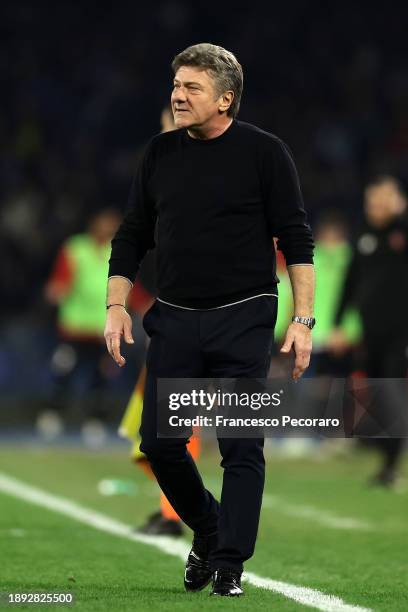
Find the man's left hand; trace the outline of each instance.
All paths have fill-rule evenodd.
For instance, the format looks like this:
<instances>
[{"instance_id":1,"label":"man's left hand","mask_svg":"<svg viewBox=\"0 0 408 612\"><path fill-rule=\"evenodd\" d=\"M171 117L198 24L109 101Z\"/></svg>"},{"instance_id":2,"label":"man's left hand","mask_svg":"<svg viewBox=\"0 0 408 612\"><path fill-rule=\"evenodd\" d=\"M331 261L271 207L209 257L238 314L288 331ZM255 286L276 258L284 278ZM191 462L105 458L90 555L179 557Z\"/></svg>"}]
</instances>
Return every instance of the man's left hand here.
<instances>
[{"instance_id":1,"label":"man's left hand","mask_svg":"<svg viewBox=\"0 0 408 612\"><path fill-rule=\"evenodd\" d=\"M295 366L292 373L293 380L297 381L303 374L309 365L312 348L312 338L311 331L305 324L293 322L289 325L283 346L280 350L281 353L289 353L292 347L295 353Z\"/></svg>"}]
</instances>

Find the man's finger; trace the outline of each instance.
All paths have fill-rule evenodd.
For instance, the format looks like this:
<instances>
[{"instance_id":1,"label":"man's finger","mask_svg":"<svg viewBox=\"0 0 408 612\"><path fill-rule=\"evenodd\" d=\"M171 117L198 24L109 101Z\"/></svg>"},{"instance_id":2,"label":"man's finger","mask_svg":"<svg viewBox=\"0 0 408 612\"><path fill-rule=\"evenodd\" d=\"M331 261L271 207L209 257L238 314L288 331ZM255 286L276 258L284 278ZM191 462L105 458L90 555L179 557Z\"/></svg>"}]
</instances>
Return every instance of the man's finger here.
<instances>
[{"instance_id":1,"label":"man's finger","mask_svg":"<svg viewBox=\"0 0 408 612\"><path fill-rule=\"evenodd\" d=\"M297 379L301 377L304 372L307 368L307 366L306 362L295 362L295 366L293 372L293 378Z\"/></svg>"},{"instance_id":2,"label":"man's finger","mask_svg":"<svg viewBox=\"0 0 408 612\"><path fill-rule=\"evenodd\" d=\"M295 361L295 368L296 368L303 372L304 371L306 370L309 364L307 357L297 357Z\"/></svg>"},{"instance_id":3,"label":"man's finger","mask_svg":"<svg viewBox=\"0 0 408 612\"><path fill-rule=\"evenodd\" d=\"M297 351L296 353L295 366L293 372L293 378L296 380L300 378L309 365L310 361L310 354L308 350L301 351Z\"/></svg>"},{"instance_id":4,"label":"man's finger","mask_svg":"<svg viewBox=\"0 0 408 612\"><path fill-rule=\"evenodd\" d=\"M114 359L119 366L123 366L126 362L120 352L120 335L118 334L114 334L111 338L111 345Z\"/></svg>"},{"instance_id":5,"label":"man's finger","mask_svg":"<svg viewBox=\"0 0 408 612\"><path fill-rule=\"evenodd\" d=\"M306 351L302 351L300 352L296 352L296 354L295 365L300 366L307 367L307 366L309 362L309 353Z\"/></svg>"},{"instance_id":6,"label":"man's finger","mask_svg":"<svg viewBox=\"0 0 408 612\"><path fill-rule=\"evenodd\" d=\"M108 344L108 351L113 360L115 360L115 358L112 343L111 339L109 339Z\"/></svg>"},{"instance_id":7,"label":"man's finger","mask_svg":"<svg viewBox=\"0 0 408 612\"><path fill-rule=\"evenodd\" d=\"M291 349L293 344L293 340L294 340L293 336L286 336L285 341L280 350L280 352L286 353L290 352Z\"/></svg>"},{"instance_id":8,"label":"man's finger","mask_svg":"<svg viewBox=\"0 0 408 612\"><path fill-rule=\"evenodd\" d=\"M126 323L125 322L124 331L124 336L125 342L129 344L133 344L134 342L134 340L132 336L131 324L130 321Z\"/></svg>"}]
</instances>

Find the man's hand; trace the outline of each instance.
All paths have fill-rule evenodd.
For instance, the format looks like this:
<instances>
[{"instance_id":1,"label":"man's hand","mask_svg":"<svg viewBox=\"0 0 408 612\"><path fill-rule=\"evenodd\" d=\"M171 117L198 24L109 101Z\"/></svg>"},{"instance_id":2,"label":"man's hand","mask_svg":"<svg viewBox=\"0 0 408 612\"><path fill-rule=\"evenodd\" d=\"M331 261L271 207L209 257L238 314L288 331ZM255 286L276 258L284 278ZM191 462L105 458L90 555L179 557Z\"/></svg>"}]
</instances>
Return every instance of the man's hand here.
<instances>
[{"instance_id":1,"label":"man's hand","mask_svg":"<svg viewBox=\"0 0 408 612\"><path fill-rule=\"evenodd\" d=\"M295 353L295 366L292 375L293 380L297 381L303 374L309 365L312 348L312 341L311 330L304 324L295 322L290 324L287 331L284 343L280 351L282 353L289 353L292 348L292 346Z\"/></svg>"},{"instance_id":2,"label":"man's hand","mask_svg":"<svg viewBox=\"0 0 408 612\"><path fill-rule=\"evenodd\" d=\"M104 335L108 351L119 367L123 367L126 362L125 358L120 354L120 346L121 336L123 336L126 343L133 344L134 342L132 335L132 323L131 318L123 306L117 305L118 306L113 306L108 309Z\"/></svg>"}]
</instances>

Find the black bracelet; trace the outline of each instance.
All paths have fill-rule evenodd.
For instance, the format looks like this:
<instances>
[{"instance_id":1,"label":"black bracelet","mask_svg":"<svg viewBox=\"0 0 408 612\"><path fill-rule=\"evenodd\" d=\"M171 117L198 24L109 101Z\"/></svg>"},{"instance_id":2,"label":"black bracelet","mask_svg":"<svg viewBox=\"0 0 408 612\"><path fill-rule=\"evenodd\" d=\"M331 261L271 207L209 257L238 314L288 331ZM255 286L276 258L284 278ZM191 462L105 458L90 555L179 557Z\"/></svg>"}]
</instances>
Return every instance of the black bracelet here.
<instances>
[{"instance_id":1,"label":"black bracelet","mask_svg":"<svg viewBox=\"0 0 408 612\"><path fill-rule=\"evenodd\" d=\"M123 304L117 303L113 303L115 304L110 304L106 306L106 308L107 310L114 306L120 306L126 309L126 306Z\"/></svg>"}]
</instances>

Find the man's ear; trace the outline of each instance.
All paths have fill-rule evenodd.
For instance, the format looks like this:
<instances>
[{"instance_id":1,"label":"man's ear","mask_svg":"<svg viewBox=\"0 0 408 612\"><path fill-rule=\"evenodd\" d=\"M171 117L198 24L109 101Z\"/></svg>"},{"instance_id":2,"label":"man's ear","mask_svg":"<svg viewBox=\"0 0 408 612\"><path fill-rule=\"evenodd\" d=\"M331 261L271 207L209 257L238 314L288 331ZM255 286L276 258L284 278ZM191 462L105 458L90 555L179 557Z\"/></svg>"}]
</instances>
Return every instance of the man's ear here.
<instances>
[{"instance_id":1,"label":"man's ear","mask_svg":"<svg viewBox=\"0 0 408 612\"><path fill-rule=\"evenodd\" d=\"M234 97L234 92L231 90L224 92L220 97L219 112L226 112L230 107L233 101Z\"/></svg>"}]
</instances>

